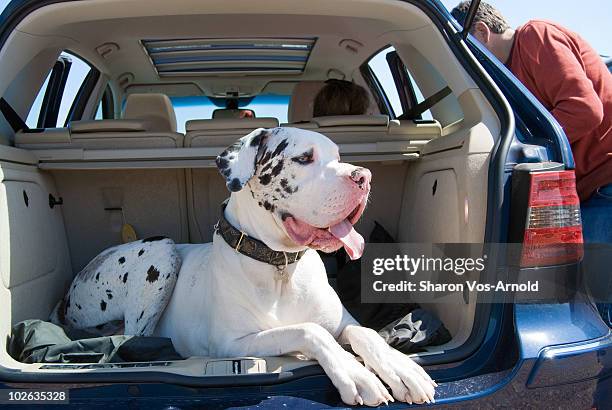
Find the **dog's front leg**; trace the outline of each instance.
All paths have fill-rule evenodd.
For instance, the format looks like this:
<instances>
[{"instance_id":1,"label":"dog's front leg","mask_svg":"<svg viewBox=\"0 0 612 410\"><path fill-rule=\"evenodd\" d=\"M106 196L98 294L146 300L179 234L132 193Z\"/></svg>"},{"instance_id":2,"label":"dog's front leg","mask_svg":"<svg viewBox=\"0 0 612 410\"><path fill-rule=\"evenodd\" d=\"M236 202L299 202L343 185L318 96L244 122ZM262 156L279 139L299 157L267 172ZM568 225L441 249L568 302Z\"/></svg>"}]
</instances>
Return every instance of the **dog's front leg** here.
<instances>
[{"instance_id":1,"label":"dog's front leg","mask_svg":"<svg viewBox=\"0 0 612 410\"><path fill-rule=\"evenodd\" d=\"M228 351L231 355L277 356L292 353L301 353L312 359L317 360L338 390L343 401L349 405L362 404L374 406L393 400L384 386L376 376L355 359L353 355L343 349L329 332L319 325L312 322L276 328L245 336L233 341Z\"/></svg>"},{"instance_id":2,"label":"dog's front leg","mask_svg":"<svg viewBox=\"0 0 612 410\"><path fill-rule=\"evenodd\" d=\"M376 331L354 324L349 324L344 329L340 337L341 342L348 342L354 351L363 359L366 366L376 372L381 379L391 387L394 396L397 400L412 403L434 402L434 388L436 384L421 367L404 354L390 347Z\"/></svg>"}]
</instances>

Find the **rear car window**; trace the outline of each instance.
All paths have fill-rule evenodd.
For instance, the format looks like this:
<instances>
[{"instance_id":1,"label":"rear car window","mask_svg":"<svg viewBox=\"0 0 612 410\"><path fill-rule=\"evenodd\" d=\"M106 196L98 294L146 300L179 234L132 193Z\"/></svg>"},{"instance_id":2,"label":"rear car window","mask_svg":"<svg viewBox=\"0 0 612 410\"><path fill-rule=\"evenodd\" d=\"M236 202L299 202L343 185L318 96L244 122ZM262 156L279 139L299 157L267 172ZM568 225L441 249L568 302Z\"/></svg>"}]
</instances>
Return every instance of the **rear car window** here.
<instances>
[{"instance_id":1,"label":"rear car window","mask_svg":"<svg viewBox=\"0 0 612 410\"><path fill-rule=\"evenodd\" d=\"M386 99L393 110L393 116L396 118L402 115L404 112L400 99L399 92L396 86L390 66L387 60L387 55L391 53L395 53L395 48L390 46L384 49L375 55L368 61L368 65L376 79L380 85ZM405 66L404 69L410 81L411 85L417 104L421 102L425 99L422 93L409 70ZM430 109L421 114L422 119L430 120L433 118Z\"/></svg>"},{"instance_id":2,"label":"rear car window","mask_svg":"<svg viewBox=\"0 0 612 410\"><path fill-rule=\"evenodd\" d=\"M31 128L43 127L62 127L66 124L71 108L75 101L81 87L92 68L87 62L77 56L66 51L61 53L59 58L69 62L68 70L59 101L59 106L57 110L57 118L52 118L50 123L48 117L44 121L41 114L44 109L45 97L49 90L49 82L54 69L51 69L39 91L31 108L26 120L26 124Z\"/></svg>"},{"instance_id":3,"label":"rear car window","mask_svg":"<svg viewBox=\"0 0 612 410\"><path fill-rule=\"evenodd\" d=\"M209 98L205 96L186 96L182 97L170 97L177 119L177 128L178 132L185 133L185 123L190 120L199 119L211 119L213 111L223 107L216 104ZM238 106L242 109L249 109L255 112L256 117L273 117L278 119L282 123L287 122L290 95L267 94L255 96L248 104Z\"/></svg>"}]
</instances>

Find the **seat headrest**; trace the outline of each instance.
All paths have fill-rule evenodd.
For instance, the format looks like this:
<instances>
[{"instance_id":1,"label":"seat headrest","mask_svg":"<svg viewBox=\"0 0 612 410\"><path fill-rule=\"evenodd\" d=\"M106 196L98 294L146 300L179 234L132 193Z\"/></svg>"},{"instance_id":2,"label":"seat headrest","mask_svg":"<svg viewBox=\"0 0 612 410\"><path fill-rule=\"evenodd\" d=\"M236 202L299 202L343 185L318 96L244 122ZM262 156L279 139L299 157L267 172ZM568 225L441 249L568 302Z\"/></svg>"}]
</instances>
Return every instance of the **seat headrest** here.
<instances>
[{"instance_id":1,"label":"seat headrest","mask_svg":"<svg viewBox=\"0 0 612 410\"><path fill-rule=\"evenodd\" d=\"M162 94L150 93L152 94L130 94L127 98L123 114L123 119L142 120L146 120L150 125L152 131L177 132L176 116L170 100L166 95Z\"/></svg>"},{"instance_id":2,"label":"seat headrest","mask_svg":"<svg viewBox=\"0 0 612 410\"><path fill-rule=\"evenodd\" d=\"M193 120L186 121L186 131L188 132L192 131L213 130L240 129L248 129L252 130L258 128L274 128L279 126L279 122L276 118L268 117L263 117L259 118L227 119L215 119Z\"/></svg>"},{"instance_id":3,"label":"seat headrest","mask_svg":"<svg viewBox=\"0 0 612 410\"><path fill-rule=\"evenodd\" d=\"M69 124L70 133L85 133L108 132L132 132L147 131L148 123L144 120L139 120L120 119L116 120L88 120L74 121Z\"/></svg>"},{"instance_id":4,"label":"seat headrest","mask_svg":"<svg viewBox=\"0 0 612 410\"><path fill-rule=\"evenodd\" d=\"M342 115L338 116L334 116L316 117L311 120L315 123L320 127L349 126L388 126L389 122L389 117L386 115Z\"/></svg>"},{"instance_id":5,"label":"seat headrest","mask_svg":"<svg viewBox=\"0 0 612 410\"><path fill-rule=\"evenodd\" d=\"M314 99L325 83L324 81L301 81L295 85L292 93L288 111L288 122L293 123L310 121L313 116Z\"/></svg>"}]
</instances>

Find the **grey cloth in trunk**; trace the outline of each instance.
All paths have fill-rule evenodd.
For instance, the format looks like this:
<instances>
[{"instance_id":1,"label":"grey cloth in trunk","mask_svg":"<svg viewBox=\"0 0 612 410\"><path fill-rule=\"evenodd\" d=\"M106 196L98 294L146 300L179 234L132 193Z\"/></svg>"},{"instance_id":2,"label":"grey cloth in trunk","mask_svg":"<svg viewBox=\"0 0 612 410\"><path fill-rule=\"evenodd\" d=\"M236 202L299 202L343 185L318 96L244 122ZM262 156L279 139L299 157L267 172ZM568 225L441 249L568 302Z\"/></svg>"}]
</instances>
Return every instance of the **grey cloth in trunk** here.
<instances>
[{"instance_id":1,"label":"grey cloth in trunk","mask_svg":"<svg viewBox=\"0 0 612 410\"><path fill-rule=\"evenodd\" d=\"M63 328L52 323L39 320L25 320L13 326L8 346L8 352L15 360L25 363L109 363L155 361L178 360L182 359L175 350L170 339L159 337L143 337L119 335L98 337L82 331L71 333L72 338L67 335Z\"/></svg>"}]
</instances>

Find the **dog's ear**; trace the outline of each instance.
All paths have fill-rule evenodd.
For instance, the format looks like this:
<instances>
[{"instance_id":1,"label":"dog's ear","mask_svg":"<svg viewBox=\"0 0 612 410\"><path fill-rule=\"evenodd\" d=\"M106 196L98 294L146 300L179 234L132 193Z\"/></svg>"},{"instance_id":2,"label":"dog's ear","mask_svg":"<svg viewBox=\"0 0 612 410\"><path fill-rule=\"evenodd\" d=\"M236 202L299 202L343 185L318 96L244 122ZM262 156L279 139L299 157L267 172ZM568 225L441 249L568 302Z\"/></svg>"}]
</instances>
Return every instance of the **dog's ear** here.
<instances>
[{"instance_id":1,"label":"dog's ear","mask_svg":"<svg viewBox=\"0 0 612 410\"><path fill-rule=\"evenodd\" d=\"M227 148L216 158L216 164L221 174L226 180L226 186L232 192L239 192L255 173L258 152L264 141L268 135L268 130L259 128L238 140L238 141Z\"/></svg>"}]
</instances>

